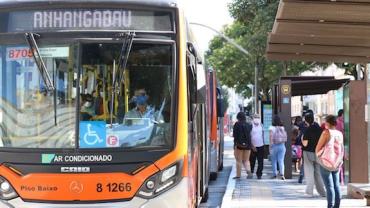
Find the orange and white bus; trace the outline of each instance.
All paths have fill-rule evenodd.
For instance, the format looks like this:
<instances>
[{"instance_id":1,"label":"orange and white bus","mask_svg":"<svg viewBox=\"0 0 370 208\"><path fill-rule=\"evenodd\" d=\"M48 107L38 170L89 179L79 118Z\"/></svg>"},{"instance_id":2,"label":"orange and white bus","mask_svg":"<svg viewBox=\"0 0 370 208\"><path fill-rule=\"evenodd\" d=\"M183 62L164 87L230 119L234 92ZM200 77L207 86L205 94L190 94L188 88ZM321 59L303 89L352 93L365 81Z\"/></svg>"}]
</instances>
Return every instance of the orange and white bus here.
<instances>
[{"instance_id":1,"label":"orange and white bus","mask_svg":"<svg viewBox=\"0 0 370 208\"><path fill-rule=\"evenodd\" d=\"M208 128L210 144L211 145L210 150L209 165L210 163L210 180L216 180L218 172L223 169L223 165L224 131L223 125L224 119L224 110L222 106L222 99L221 88L218 84L216 73L216 71L211 68L209 68L206 73L207 75L207 84L208 90L207 88L208 96L207 103L208 121L210 125L207 126Z\"/></svg>"},{"instance_id":2,"label":"orange and white bus","mask_svg":"<svg viewBox=\"0 0 370 208\"><path fill-rule=\"evenodd\" d=\"M191 33L181 10L176 2L168 0L110 0L106 1L88 0L30 0L24 1L0 0L0 207L40 208L45 207L120 207L141 208L195 207L208 196L208 181L212 156L210 146L217 150L217 168L221 168L222 160L219 139L214 138L215 125L214 118L217 99L213 93L211 101L207 91L211 88L216 89L215 82L207 84L207 76L195 47Z\"/></svg>"}]
</instances>

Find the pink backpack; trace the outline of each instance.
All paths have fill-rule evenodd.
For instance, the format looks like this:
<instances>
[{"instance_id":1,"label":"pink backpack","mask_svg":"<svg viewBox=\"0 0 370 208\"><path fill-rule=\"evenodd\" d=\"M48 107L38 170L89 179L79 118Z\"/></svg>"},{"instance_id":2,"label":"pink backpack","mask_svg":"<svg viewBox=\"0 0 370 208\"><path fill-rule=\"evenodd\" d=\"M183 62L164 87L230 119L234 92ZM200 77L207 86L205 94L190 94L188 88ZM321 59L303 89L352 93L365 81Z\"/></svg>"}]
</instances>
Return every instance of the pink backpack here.
<instances>
[{"instance_id":1,"label":"pink backpack","mask_svg":"<svg viewBox=\"0 0 370 208\"><path fill-rule=\"evenodd\" d=\"M338 171L343 163L344 152L343 137L342 133L340 131L336 130L329 130L330 136L330 138L327 144L317 153L318 161L323 167L330 171Z\"/></svg>"},{"instance_id":2,"label":"pink backpack","mask_svg":"<svg viewBox=\"0 0 370 208\"><path fill-rule=\"evenodd\" d=\"M291 145L292 151L292 158L295 159L301 159L302 157L302 149L300 145Z\"/></svg>"},{"instance_id":3,"label":"pink backpack","mask_svg":"<svg viewBox=\"0 0 370 208\"><path fill-rule=\"evenodd\" d=\"M287 134L284 127L282 126L276 126L274 130L273 131L272 136L272 140L273 144L279 144L287 142Z\"/></svg>"}]
</instances>

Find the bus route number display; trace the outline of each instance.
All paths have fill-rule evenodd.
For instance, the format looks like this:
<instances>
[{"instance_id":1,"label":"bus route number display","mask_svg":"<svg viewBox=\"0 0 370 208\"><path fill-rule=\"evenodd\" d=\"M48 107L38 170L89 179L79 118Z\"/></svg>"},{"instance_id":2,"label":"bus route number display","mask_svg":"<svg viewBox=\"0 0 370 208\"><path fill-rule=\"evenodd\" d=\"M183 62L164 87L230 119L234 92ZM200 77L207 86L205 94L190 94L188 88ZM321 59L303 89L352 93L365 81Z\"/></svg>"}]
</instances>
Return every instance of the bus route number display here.
<instances>
[{"instance_id":1,"label":"bus route number display","mask_svg":"<svg viewBox=\"0 0 370 208\"><path fill-rule=\"evenodd\" d=\"M108 184L97 183L96 187L96 191L99 193L104 192L102 191L115 192L130 192L132 189L131 183L106 183Z\"/></svg>"},{"instance_id":2,"label":"bus route number display","mask_svg":"<svg viewBox=\"0 0 370 208\"><path fill-rule=\"evenodd\" d=\"M10 48L12 49L8 50L7 56L7 60L23 59L27 58L31 58L33 55L31 50L30 49L22 48Z\"/></svg>"},{"instance_id":3,"label":"bus route number display","mask_svg":"<svg viewBox=\"0 0 370 208\"><path fill-rule=\"evenodd\" d=\"M32 50L28 47L8 47L6 50L6 60L8 61L12 61L23 60L33 58ZM64 58L69 57L69 47L42 47L44 48L39 48L40 54L43 58Z\"/></svg>"}]
</instances>

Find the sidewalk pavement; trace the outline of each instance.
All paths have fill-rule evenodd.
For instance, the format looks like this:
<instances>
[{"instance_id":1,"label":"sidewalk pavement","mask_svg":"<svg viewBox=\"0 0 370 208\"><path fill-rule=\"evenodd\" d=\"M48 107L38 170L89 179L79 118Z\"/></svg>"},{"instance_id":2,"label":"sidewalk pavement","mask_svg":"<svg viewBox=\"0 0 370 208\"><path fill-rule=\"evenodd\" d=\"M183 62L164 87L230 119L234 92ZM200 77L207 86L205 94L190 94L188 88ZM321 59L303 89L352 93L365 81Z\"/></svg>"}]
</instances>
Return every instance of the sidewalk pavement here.
<instances>
[{"instance_id":1,"label":"sidewalk pavement","mask_svg":"<svg viewBox=\"0 0 370 208\"><path fill-rule=\"evenodd\" d=\"M305 195L305 185L297 183L297 176L293 176L293 179L288 179L284 181L277 179L268 179L271 177L272 173L271 163L267 160L264 161L264 172L261 180L257 180L256 174L252 179L246 179L246 173L244 172L240 180L236 180L232 179L236 174L235 160L231 160L234 159L232 146L233 137L225 137L225 158L228 163L235 163L233 164L225 164L233 166L230 174L226 191L223 198L222 208L260 208L264 207L269 208L275 207L294 208L301 208L305 207L310 208L321 208L326 207L326 198L320 197L317 192L312 196ZM348 199L346 195L347 193L346 186L342 186L342 193L343 195L341 203L341 207L366 207L366 200Z\"/></svg>"}]
</instances>

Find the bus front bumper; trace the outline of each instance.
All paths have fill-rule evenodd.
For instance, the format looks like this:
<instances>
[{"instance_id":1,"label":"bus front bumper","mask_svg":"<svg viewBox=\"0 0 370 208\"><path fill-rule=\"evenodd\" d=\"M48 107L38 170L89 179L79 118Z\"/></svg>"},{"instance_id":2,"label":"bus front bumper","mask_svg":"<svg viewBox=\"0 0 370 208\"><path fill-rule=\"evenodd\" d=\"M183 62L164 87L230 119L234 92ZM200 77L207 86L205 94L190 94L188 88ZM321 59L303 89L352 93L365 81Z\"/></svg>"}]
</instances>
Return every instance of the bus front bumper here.
<instances>
[{"instance_id":1,"label":"bus front bumper","mask_svg":"<svg viewBox=\"0 0 370 208\"><path fill-rule=\"evenodd\" d=\"M164 193L154 198L149 200L138 197L134 197L132 200L124 202L117 202L95 203L71 204L57 204L47 203L25 202L19 197L10 201L6 201L0 200L0 208L78 208L140 208L188 208L188 178L183 178L180 183L171 189Z\"/></svg>"}]
</instances>

